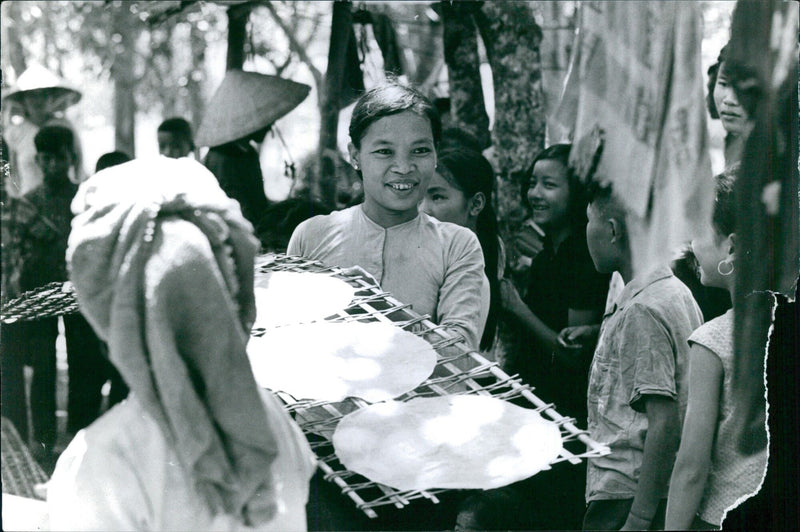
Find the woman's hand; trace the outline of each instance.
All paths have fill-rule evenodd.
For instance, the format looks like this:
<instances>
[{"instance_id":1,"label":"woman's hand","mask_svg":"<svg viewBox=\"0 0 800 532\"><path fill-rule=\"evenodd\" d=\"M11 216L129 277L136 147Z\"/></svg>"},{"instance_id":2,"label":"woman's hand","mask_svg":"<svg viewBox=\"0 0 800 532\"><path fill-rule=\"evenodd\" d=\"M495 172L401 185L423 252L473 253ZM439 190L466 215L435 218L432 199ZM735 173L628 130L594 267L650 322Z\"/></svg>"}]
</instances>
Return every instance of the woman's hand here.
<instances>
[{"instance_id":1,"label":"woman's hand","mask_svg":"<svg viewBox=\"0 0 800 532\"><path fill-rule=\"evenodd\" d=\"M599 335L600 325L584 325L569 327L562 330L558 335L558 342L560 346L567 348L581 348L587 346L593 346L597 341Z\"/></svg>"},{"instance_id":2,"label":"woman's hand","mask_svg":"<svg viewBox=\"0 0 800 532\"><path fill-rule=\"evenodd\" d=\"M543 237L530 226L523 226L515 236L513 241L517 251L522 254L528 257L533 258L542 250L544 245L543 241Z\"/></svg>"},{"instance_id":3,"label":"woman's hand","mask_svg":"<svg viewBox=\"0 0 800 532\"><path fill-rule=\"evenodd\" d=\"M599 332L599 325L581 325L579 326L567 327L558 334L556 345L554 352L554 359L556 359L565 366L576 370L585 368L591 360Z\"/></svg>"},{"instance_id":4,"label":"woman's hand","mask_svg":"<svg viewBox=\"0 0 800 532\"><path fill-rule=\"evenodd\" d=\"M527 306L522 299L513 283L509 279L503 278L500 282L501 302L502 308L510 312L517 314L520 308L527 308Z\"/></svg>"},{"instance_id":5,"label":"woman's hand","mask_svg":"<svg viewBox=\"0 0 800 532\"><path fill-rule=\"evenodd\" d=\"M369 282L373 282L376 286L380 286L376 279L368 272L361 267L357 265L350 267L346 268L342 268L342 274L348 276L352 276L361 277L365 279Z\"/></svg>"}]
</instances>

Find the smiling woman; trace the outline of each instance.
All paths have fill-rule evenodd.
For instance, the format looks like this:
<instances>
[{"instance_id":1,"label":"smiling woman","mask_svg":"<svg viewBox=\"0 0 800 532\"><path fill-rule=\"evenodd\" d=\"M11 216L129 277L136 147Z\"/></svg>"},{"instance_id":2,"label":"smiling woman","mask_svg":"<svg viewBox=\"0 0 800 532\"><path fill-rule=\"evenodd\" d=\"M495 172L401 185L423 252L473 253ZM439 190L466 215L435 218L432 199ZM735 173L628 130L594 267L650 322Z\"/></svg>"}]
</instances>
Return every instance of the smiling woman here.
<instances>
[{"instance_id":1,"label":"smiling woman","mask_svg":"<svg viewBox=\"0 0 800 532\"><path fill-rule=\"evenodd\" d=\"M361 140L359 148L351 141L349 148L351 159L357 168L361 168L365 197L363 210L372 220L386 227L406 222L417 216L417 206L423 197L436 165L436 156L431 125L428 119L411 111L404 111L380 119L370 126Z\"/></svg>"},{"instance_id":2,"label":"smiling woman","mask_svg":"<svg viewBox=\"0 0 800 532\"><path fill-rule=\"evenodd\" d=\"M362 178L365 198L363 204L327 215L311 218L297 227L289 244L288 253L318 260L330 266L349 267L359 266L402 302L410 304L415 312L429 315L432 320L464 339L471 348L476 349L487 318L490 298L481 248L476 236L469 229L437 220L417 210L436 168L436 148L441 132L440 118L432 104L416 90L396 83L389 83L366 92L355 105L350 126L351 143L348 148L353 166Z\"/></svg>"}]
</instances>

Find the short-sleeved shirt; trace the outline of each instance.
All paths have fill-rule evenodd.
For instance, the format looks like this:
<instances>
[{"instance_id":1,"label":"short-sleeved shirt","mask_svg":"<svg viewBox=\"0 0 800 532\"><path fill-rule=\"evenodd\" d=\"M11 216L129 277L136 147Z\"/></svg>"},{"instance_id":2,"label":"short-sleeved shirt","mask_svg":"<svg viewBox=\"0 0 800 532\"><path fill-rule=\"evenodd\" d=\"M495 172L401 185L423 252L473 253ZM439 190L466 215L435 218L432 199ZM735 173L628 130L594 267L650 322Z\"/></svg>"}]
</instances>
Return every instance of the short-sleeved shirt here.
<instances>
[{"instance_id":1,"label":"short-sleeved shirt","mask_svg":"<svg viewBox=\"0 0 800 532\"><path fill-rule=\"evenodd\" d=\"M595 311L599 317L603 312L610 276L596 271L587 247L585 231L573 230L555 251L549 238L545 238L543 248L533 260L529 271L527 290L523 300L533 313L550 328L558 333L568 325L569 309ZM536 392L543 400L554 403L561 414L577 418L581 426L586 421L586 390L588 379L588 367L566 373L553 367L552 351L543 352L530 333L521 327L515 327L517 337L514 342L512 371L519 374L524 381L536 387Z\"/></svg>"},{"instance_id":2,"label":"short-sleeved shirt","mask_svg":"<svg viewBox=\"0 0 800 532\"><path fill-rule=\"evenodd\" d=\"M423 213L405 223L385 228L370 220L360 205L325 215L317 216L302 222L292 234L287 253L318 260L329 266L349 267L360 266L377 280L381 287L403 303L411 304L416 313L429 315L433 321L464 337L472 349L477 349L487 318L490 300L488 281L485 276L482 250L476 236L471 230L451 223L441 222Z\"/></svg>"},{"instance_id":3,"label":"short-sleeved shirt","mask_svg":"<svg viewBox=\"0 0 800 532\"><path fill-rule=\"evenodd\" d=\"M688 339L692 332L702 324L702 315L688 288L665 266L631 280L604 318L590 373L588 393L588 429L592 438L609 446L612 454L588 459L586 501L634 498L641 467L648 424L643 399L647 396L659 395L677 400L682 421L688 393Z\"/></svg>"},{"instance_id":4,"label":"short-sleeved shirt","mask_svg":"<svg viewBox=\"0 0 800 532\"><path fill-rule=\"evenodd\" d=\"M701 345L710 351L720 360L723 370L723 379L720 391L719 416L712 451L711 465L702 499L698 511L698 516L704 521L720 526L728 509L757 492L766 473L767 459L767 447L751 455L744 455L737 450L734 405L732 394L732 384L734 361L733 338L733 309L728 312L698 328L689 338L689 343Z\"/></svg>"}]
</instances>

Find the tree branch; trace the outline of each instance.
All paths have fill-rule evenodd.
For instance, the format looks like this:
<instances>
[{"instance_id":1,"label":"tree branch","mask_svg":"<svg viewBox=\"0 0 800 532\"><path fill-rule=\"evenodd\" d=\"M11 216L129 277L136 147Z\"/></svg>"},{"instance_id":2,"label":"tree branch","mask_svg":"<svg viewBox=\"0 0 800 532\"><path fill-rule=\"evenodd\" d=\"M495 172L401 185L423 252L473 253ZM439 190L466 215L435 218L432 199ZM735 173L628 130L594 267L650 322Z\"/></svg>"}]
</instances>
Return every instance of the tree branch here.
<instances>
[{"instance_id":1,"label":"tree branch","mask_svg":"<svg viewBox=\"0 0 800 532\"><path fill-rule=\"evenodd\" d=\"M323 74L316 68L307 53L306 47L301 44L297 39L295 33L280 16L275 9L271 2L266 1L261 4L265 6L276 23L282 30L289 40L290 48L297 54L300 59L309 69L318 89L322 87L324 80Z\"/></svg>"}]
</instances>

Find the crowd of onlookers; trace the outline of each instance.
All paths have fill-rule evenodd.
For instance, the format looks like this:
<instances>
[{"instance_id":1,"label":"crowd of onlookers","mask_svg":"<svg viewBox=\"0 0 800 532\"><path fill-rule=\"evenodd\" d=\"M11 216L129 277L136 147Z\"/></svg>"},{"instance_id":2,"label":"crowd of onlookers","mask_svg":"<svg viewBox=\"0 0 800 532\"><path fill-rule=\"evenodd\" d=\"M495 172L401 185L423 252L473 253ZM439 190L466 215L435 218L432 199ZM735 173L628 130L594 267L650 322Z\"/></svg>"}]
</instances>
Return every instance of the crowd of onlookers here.
<instances>
[{"instance_id":1,"label":"crowd of onlookers","mask_svg":"<svg viewBox=\"0 0 800 532\"><path fill-rule=\"evenodd\" d=\"M494 168L462 132L444 129L434 105L417 90L392 81L364 93L355 105L349 128L349 160L362 181L363 198L340 211L301 197L273 205L265 198L257 148L274 121L233 113L238 93L266 80L230 72L223 84L228 100L211 102L229 110L232 124L204 124L205 168L192 159L197 151L190 123L170 117L158 127L159 160L135 160L118 150L98 158L95 175L79 188L75 177L80 148L73 127L38 117L23 93L15 98L35 127L33 158L39 176L21 193L3 197L3 300L54 282L73 281L82 313L63 316L69 377L67 432L79 434L58 462L50 495L55 525L168 528L301 523L312 465L307 445L274 401L256 390L244 349L253 311L252 262L257 250L285 251L344 268L358 268L386 290L522 380L611 452L575 465L560 465L514 485L462 496L454 523L461 529L719 529L728 509L758 491L766 472L767 448L745 455L736 450L733 423L733 289L741 249L732 184L743 177L739 161L752 122L733 90L724 50L709 71L708 113L726 128L726 170L716 177L713 216L672 262L646 272L634 269L626 204L615 189L579 178L569 165L570 143L543 148L520 181L520 193L530 216L513 237L501 239L493 206ZM55 460L57 317L2 324L2 410L43 462ZM106 381L111 381L110 405L132 396L96 422ZM4 178L15 186L23 181L14 160ZM24 366L33 367L30 400L26 401ZM515 278L507 272L513 249Z\"/></svg>"}]
</instances>

